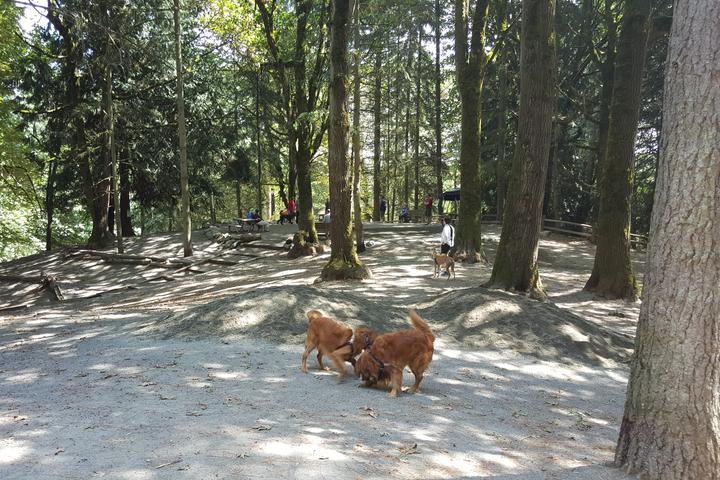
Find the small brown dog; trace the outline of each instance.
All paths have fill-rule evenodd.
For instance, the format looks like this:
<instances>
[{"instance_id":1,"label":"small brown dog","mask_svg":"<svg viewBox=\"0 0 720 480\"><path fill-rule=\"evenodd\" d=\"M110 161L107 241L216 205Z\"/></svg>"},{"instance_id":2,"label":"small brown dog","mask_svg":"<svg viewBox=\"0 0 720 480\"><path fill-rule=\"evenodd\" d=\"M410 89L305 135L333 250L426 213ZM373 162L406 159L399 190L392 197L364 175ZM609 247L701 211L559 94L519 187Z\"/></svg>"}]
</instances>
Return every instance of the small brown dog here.
<instances>
[{"instance_id":1,"label":"small brown dog","mask_svg":"<svg viewBox=\"0 0 720 480\"><path fill-rule=\"evenodd\" d=\"M434 266L434 272L433 276L434 278L439 276L442 266L448 274L448 281L450 278L450 272L452 271L453 278L455 278L455 261L450 255L446 254L438 254L436 250L433 250L432 255Z\"/></svg>"},{"instance_id":2,"label":"small brown dog","mask_svg":"<svg viewBox=\"0 0 720 480\"><path fill-rule=\"evenodd\" d=\"M305 343L305 350L302 356L302 364L301 369L304 373L308 373L307 364L307 359L311 351L317 348L317 360L321 369L325 369L322 359L323 355L329 356L340 374L340 381L346 376L346 369L344 363L347 361L352 363L354 359L352 338L353 332L351 328L326 317L320 312L316 310L309 310L307 316L309 321L307 335Z\"/></svg>"},{"instance_id":3,"label":"small brown dog","mask_svg":"<svg viewBox=\"0 0 720 480\"><path fill-rule=\"evenodd\" d=\"M377 337L370 347L365 350L356 360L355 371L362 379L367 387L380 383L389 382L392 388L389 396L395 396L401 391L403 370L407 365L415 376L415 385L408 390L412 393L418 391L424 373L432 359L434 348L434 337L427 323L419 316L415 310L411 309L409 313L413 325L416 329L390 333Z\"/></svg>"}]
</instances>

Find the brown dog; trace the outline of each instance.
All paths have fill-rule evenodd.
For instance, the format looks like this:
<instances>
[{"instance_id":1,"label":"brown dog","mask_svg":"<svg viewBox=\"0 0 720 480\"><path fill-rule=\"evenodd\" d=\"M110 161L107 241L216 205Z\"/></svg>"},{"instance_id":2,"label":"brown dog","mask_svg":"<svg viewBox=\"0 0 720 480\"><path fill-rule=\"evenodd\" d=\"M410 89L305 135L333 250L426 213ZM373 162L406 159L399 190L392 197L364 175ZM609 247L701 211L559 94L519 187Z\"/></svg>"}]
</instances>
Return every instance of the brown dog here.
<instances>
[{"instance_id":1,"label":"brown dog","mask_svg":"<svg viewBox=\"0 0 720 480\"><path fill-rule=\"evenodd\" d=\"M371 346L364 351L356 361L355 371L364 381L366 386L389 381L391 388L390 396L395 396L401 391L403 370L407 365L415 376L415 385L408 390L412 393L418 391L424 373L432 359L434 348L434 337L427 323L419 316L415 310L411 309L409 313L414 329L382 335L374 340Z\"/></svg>"},{"instance_id":2,"label":"brown dog","mask_svg":"<svg viewBox=\"0 0 720 480\"><path fill-rule=\"evenodd\" d=\"M340 381L346 376L345 362L354 360L352 339L353 332L351 328L326 317L320 312L316 310L309 310L307 316L309 321L307 335L305 343L305 350L302 356L302 364L301 369L304 373L308 373L307 364L307 359L311 351L317 348L317 360L321 369L325 369L322 360L323 355L329 356L340 374Z\"/></svg>"},{"instance_id":3,"label":"brown dog","mask_svg":"<svg viewBox=\"0 0 720 480\"><path fill-rule=\"evenodd\" d=\"M379 336L377 332L365 326L361 326L355 329L354 336L352 343L352 353L353 357L357 357L362 351L370 347Z\"/></svg>"},{"instance_id":4,"label":"brown dog","mask_svg":"<svg viewBox=\"0 0 720 480\"><path fill-rule=\"evenodd\" d=\"M443 266L445 270L448 274L448 281L450 278L450 273L452 270L452 277L455 278L455 262L453 258L449 255L445 254L438 254L436 250L433 250L432 257L434 265L434 272L433 277L438 277Z\"/></svg>"}]
</instances>

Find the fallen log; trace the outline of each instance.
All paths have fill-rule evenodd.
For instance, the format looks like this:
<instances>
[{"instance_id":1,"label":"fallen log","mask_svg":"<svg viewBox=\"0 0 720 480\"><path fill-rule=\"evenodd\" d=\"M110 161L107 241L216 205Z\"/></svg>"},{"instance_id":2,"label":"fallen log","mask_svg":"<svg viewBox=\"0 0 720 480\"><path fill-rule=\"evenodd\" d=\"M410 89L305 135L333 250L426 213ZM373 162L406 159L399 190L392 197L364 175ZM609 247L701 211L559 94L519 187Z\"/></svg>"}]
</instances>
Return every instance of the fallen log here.
<instances>
[{"instance_id":1,"label":"fallen log","mask_svg":"<svg viewBox=\"0 0 720 480\"><path fill-rule=\"evenodd\" d=\"M254 248L272 250L284 251L287 249L283 246L270 245L252 244L246 243L242 245L242 248Z\"/></svg>"},{"instance_id":2,"label":"fallen log","mask_svg":"<svg viewBox=\"0 0 720 480\"><path fill-rule=\"evenodd\" d=\"M64 301L64 295L63 295L59 285L57 282L55 277L46 275L44 273L42 274L43 280L42 285L39 289L47 289L55 300L60 301Z\"/></svg>"},{"instance_id":3,"label":"fallen log","mask_svg":"<svg viewBox=\"0 0 720 480\"><path fill-rule=\"evenodd\" d=\"M232 266L237 265L238 262L234 261L224 260L214 258L206 259L206 263L216 264L217 265Z\"/></svg>"},{"instance_id":4,"label":"fallen log","mask_svg":"<svg viewBox=\"0 0 720 480\"><path fill-rule=\"evenodd\" d=\"M189 259L179 258L171 258L152 256L113 253L109 252L103 252L92 250L78 250L72 254L75 255L85 255L97 257L109 262L124 263L121 261L152 262L188 265L193 263L193 261Z\"/></svg>"}]
</instances>

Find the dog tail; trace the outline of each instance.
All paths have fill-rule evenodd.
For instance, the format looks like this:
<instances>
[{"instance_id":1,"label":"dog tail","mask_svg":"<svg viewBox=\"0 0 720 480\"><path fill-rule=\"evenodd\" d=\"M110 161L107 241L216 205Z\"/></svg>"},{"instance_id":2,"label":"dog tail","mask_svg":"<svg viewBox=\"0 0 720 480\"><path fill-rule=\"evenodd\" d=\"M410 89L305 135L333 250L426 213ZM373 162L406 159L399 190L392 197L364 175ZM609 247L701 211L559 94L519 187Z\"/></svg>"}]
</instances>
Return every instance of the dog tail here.
<instances>
[{"instance_id":1,"label":"dog tail","mask_svg":"<svg viewBox=\"0 0 720 480\"><path fill-rule=\"evenodd\" d=\"M323 316L322 313L317 310L312 309L314 310L309 310L306 314L310 323L315 319Z\"/></svg>"},{"instance_id":2,"label":"dog tail","mask_svg":"<svg viewBox=\"0 0 720 480\"><path fill-rule=\"evenodd\" d=\"M435 338L426 321L421 318L417 313L415 309L410 309L409 314L413 325L416 329L421 331L426 337L430 342L434 342Z\"/></svg>"}]
</instances>

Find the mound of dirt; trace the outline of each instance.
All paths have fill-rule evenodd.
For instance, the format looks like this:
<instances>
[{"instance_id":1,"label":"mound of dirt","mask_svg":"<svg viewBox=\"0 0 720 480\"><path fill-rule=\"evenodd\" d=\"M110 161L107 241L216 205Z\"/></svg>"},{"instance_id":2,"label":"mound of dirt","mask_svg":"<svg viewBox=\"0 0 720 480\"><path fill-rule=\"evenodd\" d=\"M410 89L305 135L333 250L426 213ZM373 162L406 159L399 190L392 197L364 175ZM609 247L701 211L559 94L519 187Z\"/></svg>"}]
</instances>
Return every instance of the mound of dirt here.
<instances>
[{"instance_id":1,"label":"mound of dirt","mask_svg":"<svg viewBox=\"0 0 720 480\"><path fill-rule=\"evenodd\" d=\"M487 347L505 350L509 349L545 360L588 363L594 365L606 362L627 362L632 354L633 338L587 320L550 302L539 302L523 296L502 291L479 288L452 291L435 300L419 311L421 315L432 320L438 336L453 338L469 346L478 347Z\"/></svg>"},{"instance_id":2,"label":"mound of dirt","mask_svg":"<svg viewBox=\"0 0 720 480\"><path fill-rule=\"evenodd\" d=\"M446 293L419 307L418 311L429 323L438 337L447 342L459 342L467 346L511 350L546 360L592 364L628 361L633 345L631 338L584 319L551 303L542 303L523 296L496 290L469 288ZM203 304L166 319L156 326L168 337L203 338L212 337L245 336L283 343L303 343L307 327L306 311L315 308L351 326L366 325L381 332L385 332L409 328L407 310L401 306L388 305L387 299L377 299L352 291L305 286L265 288Z\"/></svg>"},{"instance_id":3,"label":"mound of dirt","mask_svg":"<svg viewBox=\"0 0 720 480\"><path fill-rule=\"evenodd\" d=\"M333 318L354 328L360 325L366 325L379 331L389 331L408 328L407 310L397 307L389 307L378 302L350 292L322 289L310 286L264 288L203 304L167 318L159 326L167 337L199 338L240 335L264 339L272 342L295 343L304 343L307 326L306 312L311 309L318 309Z\"/></svg>"}]
</instances>

